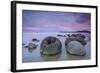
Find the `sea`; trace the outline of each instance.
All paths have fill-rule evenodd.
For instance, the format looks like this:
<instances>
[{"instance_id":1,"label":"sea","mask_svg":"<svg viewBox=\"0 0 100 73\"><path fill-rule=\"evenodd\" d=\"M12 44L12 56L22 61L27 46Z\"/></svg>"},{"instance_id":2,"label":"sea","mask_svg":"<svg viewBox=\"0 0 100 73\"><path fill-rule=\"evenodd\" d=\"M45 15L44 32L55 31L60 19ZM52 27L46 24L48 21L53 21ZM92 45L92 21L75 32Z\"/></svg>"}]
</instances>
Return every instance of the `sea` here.
<instances>
[{"instance_id":1,"label":"sea","mask_svg":"<svg viewBox=\"0 0 100 73\"><path fill-rule=\"evenodd\" d=\"M83 32L79 33L81 32L75 33L77 32L73 33L72 32L70 33L69 32L67 33L63 33L59 32L61 33L56 32L58 33L54 32L55 33L49 32L36 32L38 33L34 32L23 32L23 37L22 35L23 40L22 41L24 45L22 48L22 63L38 62L42 62L53 61L62 61L77 60L84 60L91 59L91 43L90 45L91 39L91 33ZM78 56L72 55L66 52L65 43L65 41L68 36L67 37L68 34L72 35L70 34L81 34L85 35L86 39L85 37L85 41L88 43L83 47L85 47L86 53L86 55L84 56ZM60 53L56 55L51 56L43 55L40 53L40 47L42 40L46 38L47 37L49 36L52 36L58 38L61 42L62 44L61 53ZM30 43L37 44L38 45L36 49L30 51L28 48L24 47L25 46L26 46ZM34 41L34 42L31 40L35 38L39 40L40 41ZM58 34L63 35L64 35L66 36L57 36Z\"/></svg>"}]
</instances>

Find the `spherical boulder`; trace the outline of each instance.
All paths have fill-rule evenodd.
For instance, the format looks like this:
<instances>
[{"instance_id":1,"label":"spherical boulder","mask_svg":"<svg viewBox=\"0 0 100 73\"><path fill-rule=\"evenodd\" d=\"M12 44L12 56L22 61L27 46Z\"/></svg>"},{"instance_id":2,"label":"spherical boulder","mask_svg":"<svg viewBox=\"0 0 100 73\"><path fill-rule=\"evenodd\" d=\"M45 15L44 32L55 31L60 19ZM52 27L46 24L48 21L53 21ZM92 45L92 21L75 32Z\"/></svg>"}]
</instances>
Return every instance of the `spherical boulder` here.
<instances>
[{"instance_id":1,"label":"spherical boulder","mask_svg":"<svg viewBox=\"0 0 100 73\"><path fill-rule=\"evenodd\" d=\"M40 46L40 53L47 55L53 55L57 54L61 52L61 49L62 45L59 39L55 37L51 36L47 37L42 41L42 42Z\"/></svg>"},{"instance_id":2,"label":"spherical boulder","mask_svg":"<svg viewBox=\"0 0 100 73\"><path fill-rule=\"evenodd\" d=\"M68 43L66 47L65 45L66 49L66 51L70 54L74 55L83 56L87 53L86 52L83 45L79 42L77 41L72 41Z\"/></svg>"}]
</instances>

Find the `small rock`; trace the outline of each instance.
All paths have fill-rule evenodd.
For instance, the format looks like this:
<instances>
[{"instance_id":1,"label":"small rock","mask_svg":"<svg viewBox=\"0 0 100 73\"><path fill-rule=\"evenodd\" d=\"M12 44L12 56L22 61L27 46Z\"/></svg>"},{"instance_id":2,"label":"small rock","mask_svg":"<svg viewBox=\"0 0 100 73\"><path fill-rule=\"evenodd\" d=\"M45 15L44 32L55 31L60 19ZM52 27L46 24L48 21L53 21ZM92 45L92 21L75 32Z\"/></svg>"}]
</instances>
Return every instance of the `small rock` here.
<instances>
[{"instance_id":1,"label":"small rock","mask_svg":"<svg viewBox=\"0 0 100 73\"><path fill-rule=\"evenodd\" d=\"M72 35L68 34L66 35L69 37Z\"/></svg>"},{"instance_id":2,"label":"small rock","mask_svg":"<svg viewBox=\"0 0 100 73\"><path fill-rule=\"evenodd\" d=\"M28 51L31 52L36 49L38 45L31 43L29 43L28 46Z\"/></svg>"},{"instance_id":3,"label":"small rock","mask_svg":"<svg viewBox=\"0 0 100 73\"><path fill-rule=\"evenodd\" d=\"M57 34L57 36L62 36L64 35Z\"/></svg>"},{"instance_id":4,"label":"small rock","mask_svg":"<svg viewBox=\"0 0 100 73\"><path fill-rule=\"evenodd\" d=\"M85 36L81 34L74 34L70 35L67 39L66 37L65 45L66 45L70 42L73 41L77 41L81 43L82 45L86 45Z\"/></svg>"},{"instance_id":5,"label":"small rock","mask_svg":"<svg viewBox=\"0 0 100 73\"><path fill-rule=\"evenodd\" d=\"M57 34L57 36L62 37L66 37L66 35Z\"/></svg>"},{"instance_id":6,"label":"small rock","mask_svg":"<svg viewBox=\"0 0 100 73\"><path fill-rule=\"evenodd\" d=\"M22 43L22 46L26 45L24 44L26 43Z\"/></svg>"},{"instance_id":7,"label":"small rock","mask_svg":"<svg viewBox=\"0 0 100 73\"><path fill-rule=\"evenodd\" d=\"M34 49L38 46L36 44L30 43L28 44L28 48L33 49Z\"/></svg>"},{"instance_id":8,"label":"small rock","mask_svg":"<svg viewBox=\"0 0 100 73\"><path fill-rule=\"evenodd\" d=\"M66 37L66 35L63 36Z\"/></svg>"},{"instance_id":9,"label":"small rock","mask_svg":"<svg viewBox=\"0 0 100 73\"><path fill-rule=\"evenodd\" d=\"M28 48L28 46L24 46L24 48Z\"/></svg>"},{"instance_id":10,"label":"small rock","mask_svg":"<svg viewBox=\"0 0 100 73\"><path fill-rule=\"evenodd\" d=\"M32 39L33 43L34 41L39 42L39 40L35 38Z\"/></svg>"}]
</instances>

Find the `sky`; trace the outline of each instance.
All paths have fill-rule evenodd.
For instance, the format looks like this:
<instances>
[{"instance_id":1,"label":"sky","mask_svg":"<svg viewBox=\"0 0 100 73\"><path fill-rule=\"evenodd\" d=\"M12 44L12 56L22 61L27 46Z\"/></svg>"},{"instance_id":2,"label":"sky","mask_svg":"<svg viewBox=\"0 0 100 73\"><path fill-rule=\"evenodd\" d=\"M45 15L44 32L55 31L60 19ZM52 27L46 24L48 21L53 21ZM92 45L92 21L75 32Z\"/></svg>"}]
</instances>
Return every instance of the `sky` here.
<instances>
[{"instance_id":1,"label":"sky","mask_svg":"<svg viewBox=\"0 0 100 73\"><path fill-rule=\"evenodd\" d=\"M44 11L28 10L23 10L22 15L22 21L23 27L23 31L28 32L55 32L70 31L90 31L91 23L91 14L89 13L81 13L77 12L79 13L73 12L66 12L50 11Z\"/></svg>"}]
</instances>

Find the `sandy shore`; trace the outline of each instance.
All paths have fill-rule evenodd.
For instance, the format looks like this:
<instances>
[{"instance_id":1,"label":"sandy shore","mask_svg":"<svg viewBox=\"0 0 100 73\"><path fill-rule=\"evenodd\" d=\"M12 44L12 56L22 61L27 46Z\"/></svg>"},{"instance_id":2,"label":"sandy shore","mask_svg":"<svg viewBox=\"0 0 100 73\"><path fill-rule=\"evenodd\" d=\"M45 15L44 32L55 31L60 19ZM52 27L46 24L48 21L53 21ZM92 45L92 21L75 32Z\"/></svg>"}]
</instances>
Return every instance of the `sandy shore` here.
<instances>
[{"instance_id":1,"label":"sandy shore","mask_svg":"<svg viewBox=\"0 0 100 73\"><path fill-rule=\"evenodd\" d=\"M86 55L84 56L79 56L71 55L66 52L65 43L65 41L66 37L58 37L57 34L53 33L46 34L44 33L39 34L39 33L34 34L32 33L24 33L23 36L23 43L28 44L28 43L33 41L31 41L33 37L34 38L38 38L37 39L41 41L39 42L34 42L39 45L38 46L38 47L30 53L28 50L28 48L22 48L22 61L26 63L29 62L36 62L47 61L51 61L49 60L54 61L58 61L73 60L84 60L92 58L91 57L91 50L90 43L91 42L87 41L87 44L84 46L86 51ZM56 37L61 41L62 45L62 52L60 54L53 56L44 56L40 54L40 45L42 40L47 36L49 35L52 35ZM64 34L63 32L62 34ZM87 38L86 40L88 40Z\"/></svg>"}]
</instances>

